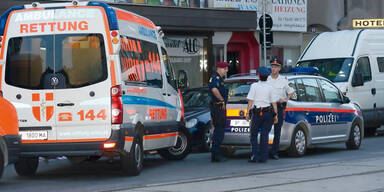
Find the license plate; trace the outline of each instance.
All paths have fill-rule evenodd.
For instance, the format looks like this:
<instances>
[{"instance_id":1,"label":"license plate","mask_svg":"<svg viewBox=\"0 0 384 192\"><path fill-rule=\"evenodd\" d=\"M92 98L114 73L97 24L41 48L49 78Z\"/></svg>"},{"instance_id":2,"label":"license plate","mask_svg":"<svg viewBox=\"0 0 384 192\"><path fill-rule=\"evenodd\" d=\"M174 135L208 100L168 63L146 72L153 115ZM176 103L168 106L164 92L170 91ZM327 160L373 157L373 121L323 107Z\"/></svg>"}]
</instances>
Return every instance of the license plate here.
<instances>
[{"instance_id":1,"label":"license plate","mask_svg":"<svg viewBox=\"0 0 384 192\"><path fill-rule=\"evenodd\" d=\"M48 139L48 131L20 131L22 140L44 140Z\"/></svg>"},{"instance_id":2,"label":"license plate","mask_svg":"<svg viewBox=\"0 0 384 192\"><path fill-rule=\"evenodd\" d=\"M230 126L233 127L249 127L250 125L250 121L244 120L231 120L230 122Z\"/></svg>"}]
</instances>

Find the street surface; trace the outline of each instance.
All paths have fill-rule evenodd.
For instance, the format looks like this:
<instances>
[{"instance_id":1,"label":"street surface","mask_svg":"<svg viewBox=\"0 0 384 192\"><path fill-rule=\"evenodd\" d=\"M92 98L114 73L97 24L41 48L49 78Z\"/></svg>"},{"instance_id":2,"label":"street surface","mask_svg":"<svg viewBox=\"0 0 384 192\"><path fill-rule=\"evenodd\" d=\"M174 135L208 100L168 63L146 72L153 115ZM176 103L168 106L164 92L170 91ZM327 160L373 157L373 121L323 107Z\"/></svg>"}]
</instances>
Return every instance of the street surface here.
<instances>
[{"instance_id":1,"label":"street surface","mask_svg":"<svg viewBox=\"0 0 384 192\"><path fill-rule=\"evenodd\" d=\"M309 150L307 155L302 158L292 158L282 154L280 160L270 160L264 164L257 163L253 164L247 162L249 150L237 151L234 157L223 163L209 163L210 153L192 153L183 161L166 161L155 155L147 156L142 173L136 177L125 177L120 174L118 159L110 163L106 159L93 162L86 162L71 164L67 159L50 160L46 162L40 162L39 168L35 176L25 178L17 176L12 166L8 166L0 183L0 191L77 191L81 192L94 191L228 191L376 191L384 191L384 133L382 132L376 136L365 138L360 149L355 151L346 150L345 144L337 144L325 145Z\"/></svg>"}]
</instances>

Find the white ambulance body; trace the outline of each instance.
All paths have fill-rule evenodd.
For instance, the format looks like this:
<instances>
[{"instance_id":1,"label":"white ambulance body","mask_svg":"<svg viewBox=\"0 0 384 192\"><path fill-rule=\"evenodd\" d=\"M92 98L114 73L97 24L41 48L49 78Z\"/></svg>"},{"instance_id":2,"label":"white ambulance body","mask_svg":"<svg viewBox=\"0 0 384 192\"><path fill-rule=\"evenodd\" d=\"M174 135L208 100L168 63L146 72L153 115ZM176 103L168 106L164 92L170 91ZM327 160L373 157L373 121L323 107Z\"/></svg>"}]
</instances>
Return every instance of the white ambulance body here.
<instances>
[{"instance_id":1,"label":"white ambulance body","mask_svg":"<svg viewBox=\"0 0 384 192\"><path fill-rule=\"evenodd\" d=\"M142 170L143 151L158 150L163 157L170 159L183 159L190 151L189 136L183 125L183 109L180 94L177 90L172 68L168 62L164 43L155 25L150 20L132 13L112 7L100 2L74 2L70 3L34 4L11 8L1 18L0 34L1 38L0 67L0 88L5 98L14 104L18 112L22 146L21 159L15 165L16 171L21 175L34 174L37 168L39 156L47 157L66 156L70 157L95 157L120 155L122 168L126 173L136 175Z\"/></svg>"}]
</instances>

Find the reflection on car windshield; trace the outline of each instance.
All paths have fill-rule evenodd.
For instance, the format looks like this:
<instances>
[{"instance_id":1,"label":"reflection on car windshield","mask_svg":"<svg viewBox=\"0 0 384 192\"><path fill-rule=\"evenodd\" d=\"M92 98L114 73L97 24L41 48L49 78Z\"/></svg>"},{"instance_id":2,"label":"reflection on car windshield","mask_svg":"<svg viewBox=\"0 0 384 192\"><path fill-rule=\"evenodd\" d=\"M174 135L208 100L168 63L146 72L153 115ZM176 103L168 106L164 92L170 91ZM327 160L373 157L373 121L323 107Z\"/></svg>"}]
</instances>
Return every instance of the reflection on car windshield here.
<instances>
[{"instance_id":1,"label":"reflection on car windshield","mask_svg":"<svg viewBox=\"0 0 384 192\"><path fill-rule=\"evenodd\" d=\"M251 84L255 82L253 81L239 81L237 82L226 82L226 85L229 91L229 96L228 94L229 100L235 101L233 100L242 100L246 99L246 97L249 91Z\"/></svg>"},{"instance_id":2,"label":"reflection on car windshield","mask_svg":"<svg viewBox=\"0 0 384 192\"><path fill-rule=\"evenodd\" d=\"M202 89L200 90L195 90L187 91L187 92L183 94L184 107L206 107L209 105L210 99L209 95L207 90Z\"/></svg>"},{"instance_id":3,"label":"reflection on car windshield","mask_svg":"<svg viewBox=\"0 0 384 192\"><path fill-rule=\"evenodd\" d=\"M352 66L353 62L353 58L338 58L334 59L326 59L312 60L299 62L296 67L317 67L321 76L325 77L331 81L334 82L347 82Z\"/></svg>"}]
</instances>

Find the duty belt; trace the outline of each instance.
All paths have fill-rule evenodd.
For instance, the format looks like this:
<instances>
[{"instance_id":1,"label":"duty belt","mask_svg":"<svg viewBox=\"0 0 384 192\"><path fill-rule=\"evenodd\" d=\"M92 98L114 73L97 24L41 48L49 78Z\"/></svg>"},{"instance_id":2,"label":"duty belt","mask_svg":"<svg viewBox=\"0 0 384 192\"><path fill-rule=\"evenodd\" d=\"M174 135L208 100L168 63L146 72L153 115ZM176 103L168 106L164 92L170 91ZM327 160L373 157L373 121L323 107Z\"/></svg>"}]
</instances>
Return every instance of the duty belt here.
<instances>
[{"instance_id":1,"label":"duty belt","mask_svg":"<svg viewBox=\"0 0 384 192\"><path fill-rule=\"evenodd\" d=\"M267 106L269 107L263 107L257 108L255 107L252 109L254 113L255 114L259 113L260 116L264 115L263 114L263 112L273 112L273 110L272 106Z\"/></svg>"},{"instance_id":2,"label":"duty belt","mask_svg":"<svg viewBox=\"0 0 384 192\"><path fill-rule=\"evenodd\" d=\"M284 103L277 102L277 108L285 109L287 104L287 102L282 102Z\"/></svg>"}]
</instances>

